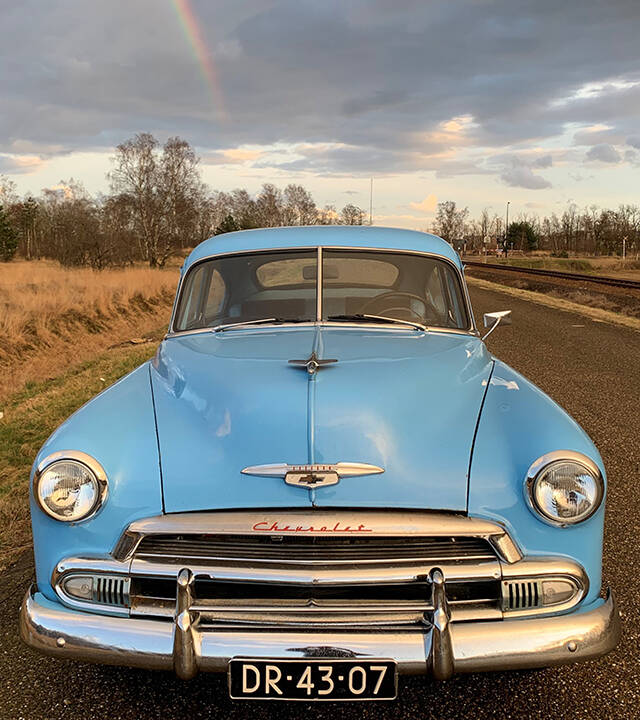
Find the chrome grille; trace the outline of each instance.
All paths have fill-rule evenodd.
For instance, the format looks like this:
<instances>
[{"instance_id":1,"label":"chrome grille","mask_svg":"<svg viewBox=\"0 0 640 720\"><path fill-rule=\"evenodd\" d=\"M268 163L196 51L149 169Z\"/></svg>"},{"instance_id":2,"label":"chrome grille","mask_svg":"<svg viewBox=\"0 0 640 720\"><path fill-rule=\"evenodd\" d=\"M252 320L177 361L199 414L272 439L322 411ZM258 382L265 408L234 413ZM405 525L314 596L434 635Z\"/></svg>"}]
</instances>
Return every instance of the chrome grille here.
<instances>
[{"instance_id":1,"label":"chrome grille","mask_svg":"<svg viewBox=\"0 0 640 720\"><path fill-rule=\"evenodd\" d=\"M432 565L442 562L494 560L497 556L490 543L485 538L471 537L325 537L321 536L295 537L276 535L257 536L237 535L149 535L142 539L135 552L137 558L200 560L213 562L226 561L246 561L285 564L395 563L408 562Z\"/></svg>"}]
</instances>

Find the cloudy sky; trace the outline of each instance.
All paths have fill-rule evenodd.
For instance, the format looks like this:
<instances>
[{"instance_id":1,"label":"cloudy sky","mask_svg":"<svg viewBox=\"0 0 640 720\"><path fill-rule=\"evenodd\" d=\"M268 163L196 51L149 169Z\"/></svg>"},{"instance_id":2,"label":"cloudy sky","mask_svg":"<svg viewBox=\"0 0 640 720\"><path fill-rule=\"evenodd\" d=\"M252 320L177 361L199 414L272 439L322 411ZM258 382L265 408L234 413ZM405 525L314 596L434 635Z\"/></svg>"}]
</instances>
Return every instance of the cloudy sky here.
<instances>
[{"instance_id":1,"label":"cloudy sky","mask_svg":"<svg viewBox=\"0 0 640 720\"><path fill-rule=\"evenodd\" d=\"M369 178L373 176L375 223L423 228L430 224L436 202L452 198L476 214L485 207L501 214L508 199L514 214L559 212L568 204L608 206L640 201L640 0L145 0L0 0L0 171L18 183L19 191L36 191L73 176L93 192L104 190L114 145L140 131L150 131L162 140L180 134L199 149L204 179L216 190L242 186L256 192L263 182L299 182L311 189L318 203L369 205Z\"/></svg>"}]
</instances>

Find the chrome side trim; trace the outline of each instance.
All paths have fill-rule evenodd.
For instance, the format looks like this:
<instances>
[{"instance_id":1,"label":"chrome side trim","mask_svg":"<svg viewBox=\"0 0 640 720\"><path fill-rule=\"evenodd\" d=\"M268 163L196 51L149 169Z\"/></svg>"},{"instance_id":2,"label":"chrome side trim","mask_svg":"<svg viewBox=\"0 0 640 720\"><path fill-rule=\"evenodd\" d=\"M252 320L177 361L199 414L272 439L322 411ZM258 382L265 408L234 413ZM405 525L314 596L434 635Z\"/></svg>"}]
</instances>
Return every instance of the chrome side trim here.
<instances>
[{"instance_id":1,"label":"chrome side trim","mask_svg":"<svg viewBox=\"0 0 640 720\"><path fill-rule=\"evenodd\" d=\"M619 643L621 632L620 619L613 596L609 591L606 600L599 599L586 608L581 608L567 615L516 620L458 623L449 626L454 672L496 671L550 666L591 659L608 653ZM45 598L32 587L25 596L20 613L20 634L26 644L43 653L63 658L157 669L172 669L174 665L174 625L166 620L108 617L70 610ZM406 630L397 629L361 631L333 629L328 632L319 630L289 631L230 629L202 625L193 628L195 656L199 669L205 671L226 671L229 660L235 656L262 658L301 658L317 656L321 652L324 657L383 657L397 660L399 672L406 674L428 674L430 667L432 632L429 628Z\"/></svg>"}]
</instances>

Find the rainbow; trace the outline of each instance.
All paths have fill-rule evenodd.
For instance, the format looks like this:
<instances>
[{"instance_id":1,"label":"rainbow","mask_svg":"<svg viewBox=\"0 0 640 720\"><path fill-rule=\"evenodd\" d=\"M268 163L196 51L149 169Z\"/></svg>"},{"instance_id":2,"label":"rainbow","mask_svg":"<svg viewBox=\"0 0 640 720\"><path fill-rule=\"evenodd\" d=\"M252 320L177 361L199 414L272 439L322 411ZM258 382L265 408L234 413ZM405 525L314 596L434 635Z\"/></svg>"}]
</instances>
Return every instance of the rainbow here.
<instances>
[{"instance_id":1,"label":"rainbow","mask_svg":"<svg viewBox=\"0 0 640 720\"><path fill-rule=\"evenodd\" d=\"M219 119L223 121L226 117L223 95L211 54L203 37L197 17L194 11L190 0L171 0L181 25L202 73L205 84L209 92L214 110Z\"/></svg>"}]
</instances>

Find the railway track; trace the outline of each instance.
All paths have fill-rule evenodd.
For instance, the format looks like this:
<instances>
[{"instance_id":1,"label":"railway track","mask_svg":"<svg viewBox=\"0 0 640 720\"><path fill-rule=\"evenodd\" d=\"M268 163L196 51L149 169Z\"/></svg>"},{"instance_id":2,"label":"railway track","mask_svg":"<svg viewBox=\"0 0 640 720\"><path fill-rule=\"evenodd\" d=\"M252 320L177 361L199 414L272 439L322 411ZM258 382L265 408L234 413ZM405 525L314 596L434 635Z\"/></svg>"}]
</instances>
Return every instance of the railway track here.
<instances>
[{"instance_id":1,"label":"railway track","mask_svg":"<svg viewBox=\"0 0 640 720\"><path fill-rule=\"evenodd\" d=\"M533 268L528 268L515 266L468 261L463 261L465 266L484 268L488 270L500 270L524 274L544 276L552 278L566 279L578 282L586 282L618 287L640 290L640 281L582 274Z\"/></svg>"}]
</instances>

